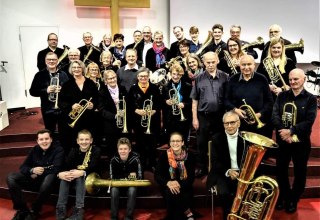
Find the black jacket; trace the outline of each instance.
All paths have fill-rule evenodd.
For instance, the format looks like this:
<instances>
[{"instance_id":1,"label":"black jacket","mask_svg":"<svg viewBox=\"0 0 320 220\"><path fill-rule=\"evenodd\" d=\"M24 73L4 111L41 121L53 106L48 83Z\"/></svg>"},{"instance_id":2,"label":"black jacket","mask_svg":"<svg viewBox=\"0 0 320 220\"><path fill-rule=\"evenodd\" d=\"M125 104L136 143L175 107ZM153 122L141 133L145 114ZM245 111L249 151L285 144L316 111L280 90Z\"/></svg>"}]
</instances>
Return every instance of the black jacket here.
<instances>
[{"instance_id":1,"label":"black jacket","mask_svg":"<svg viewBox=\"0 0 320 220\"><path fill-rule=\"evenodd\" d=\"M143 178L143 174L139 156L137 153L131 151L129 154L128 158L126 161L122 161L118 153L111 159L110 164L110 179L121 179L128 178L128 177L131 172L135 172L137 176L136 175L137 179L141 179Z\"/></svg>"}]
</instances>

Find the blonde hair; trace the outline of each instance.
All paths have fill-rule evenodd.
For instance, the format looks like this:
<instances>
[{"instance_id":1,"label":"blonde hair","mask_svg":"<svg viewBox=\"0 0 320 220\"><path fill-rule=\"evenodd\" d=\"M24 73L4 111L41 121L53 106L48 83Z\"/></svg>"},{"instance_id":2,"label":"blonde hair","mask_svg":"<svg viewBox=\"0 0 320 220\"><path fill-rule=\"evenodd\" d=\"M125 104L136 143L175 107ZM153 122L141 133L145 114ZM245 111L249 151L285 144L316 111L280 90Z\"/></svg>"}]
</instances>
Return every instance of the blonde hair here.
<instances>
[{"instance_id":1,"label":"blonde hair","mask_svg":"<svg viewBox=\"0 0 320 220\"><path fill-rule=\"evenodd\" d=\"M285 66L287 63L287 58L285 52L285 48L283 39L279 38L273 38L272 40L271 38L270 44L268 49L268 53L267 57L268 57L272 58L271 51L271 47L275 45L276 44L280 43L282 47L281 56L280 58L279 69L281 73L285 73Z\"/></svg>"},{"instance_id":2,"label":"blonde hair","mask_svg":"<svg viewBox=\"0 0 320 220\"><path fill-rule=\"evenodd\" d=\"M101 78L102 77L100 71L99 67L96 63L92 62L90 63L89 63L86 69L86 72L85 77L90 78L90 68L96 67L98 69L98 73L97 78Z\"/></svg>"}]
</instances>

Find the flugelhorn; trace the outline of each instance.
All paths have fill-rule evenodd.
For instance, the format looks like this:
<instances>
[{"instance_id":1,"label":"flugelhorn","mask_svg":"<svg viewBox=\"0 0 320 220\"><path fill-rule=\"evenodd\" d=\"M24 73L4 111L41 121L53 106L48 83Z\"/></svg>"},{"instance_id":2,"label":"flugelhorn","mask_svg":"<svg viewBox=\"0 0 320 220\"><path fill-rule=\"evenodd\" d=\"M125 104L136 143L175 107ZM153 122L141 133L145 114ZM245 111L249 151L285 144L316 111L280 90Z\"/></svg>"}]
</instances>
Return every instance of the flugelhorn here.
<instances>
[{"instance_id":1,"label":"flugelhorn","mask_svg":"<svg viewBox=\"0 0 320 220\"><path fill-rule=\"evenodd\" d=\"M54 109L58 109L59 108L58 105L58 100L59 92L57 92L57 88L58 89L60 88L59 81L59 77L57 76L53 77L51 77L50 84L50 86L54 86L54 90L56 91L49 93L48 99L50 99L48 100L55 103L54 108Z\"/></svg>"},{"instance_id":2,"label":"flugelhorn","mask_svg":"<svg viewBox=\"0 0 320 220\"><path fill-rule=\"evenodd\" d=\"M67 56L70 48L68 46L64 45L63 44L64 50L64 51L62 55L58 58L58 64Z\"/></svg>"},{"instance_id":3,"label":"flugelhorn","mask_svg":"<svg viewBox=\"0 0 320 220\"><path fill-rule=\"evenodd\" d=\"M230 55L228 51L224 50L223 53L224 51L224 57L227 63L227 64L231 70L231 75L233 75L237 73L236 67L235 66Z\"/></svg>"},{"instance_id":4,"label":"flugelhorn","mask_svg":"<svg viewBox=\"0 0 320 220\"><path fill-rule=\"evenodd\" d=\"M257 124L257 127L258 129L264 126L265 124L261 122L261 120L257 117L255 112L251 106L246 103L245 99L242 99L242 100L244 103L244 105L241 105L239 108L244 111L245 111L246 115L246 117L244 119L245 122L250 125Z\"/></svg>"},{"instance_id":5,"label":"flugelhorn","mask_svg":"<svg viewBox=\"0 0 320 220\"><path fill-rule=\"evenodd\" d=\"M275 84L280 80L283 86L281 88L284 90L288 90L288 87L285 82L282 76L282 75L279 70L276 66L272 58L271 57L267 57L263 60L263 64L267 72L272 83L273 84Z\"/></svg>"},{"instance_id":6,"label":"flugelhorn","mask_svg":"<svg viewBox=\"0 0 320 220\"><path fill-rule=\"evenodd\" d=\"M77 103L82 107L80 107L76 109L72 109L69 114L69 116L72 121L73 122L68 125L72 128L74 127L76 123L79 119L89 106L90 100L91 102L92 96L89 100L83 99L79 101L81 102Z\"/></svg>"},{"instance_id":7,"label":"flugelhorn","mask_svg":"<svg viewBox=\"0 0 320 220\"><path fill-rule=\"evenodd\" d=\"M268 148L277 148L278 146L273 140L261 135L250 132L240 132L240 137L244 139L249 146L246 147L247 151L244 162L242 166L238 180L237 191L232 205L231 212L228 216L228 220L251 219L267 220L271 219L272 214L279 194L279 188L277 182L272 178L265 176L261 176L251 182L258 167L265 153Z\"/></svg>"},{"instance_id":8,"label":"flugelhorn","mask_svg":"<svg viewBox=\"0 0 320 220\"><path fill-rule=\"evenodd\" d=\"M299 42L297 43L290 44L284 45L286 51L288 50L297 51L301 53L302 55L304 52L304 40L301 38Z\"/></svg>"},{"instance_id":9,"label":"flugelhorn","mask_svg":"<svg viewBox=\"0 0 320 220\"><path fill-rule=\"evenodd\" d=\"M297 111L297 107L294 102L288 102L283 106L282 121L283 125L287 128L291 128L291 127L296 125ZM296 134L293 134L292 137L292 141L295 142L300 142L300 141Z\"/></svg>"},{"instance_id":10,"label":"flugelhorn","mask_svg":"<svg viewBox=\"0 0 320 220\"><path fill-rule=\"evenodd\" d=\"M257 36L257 40L247 44L245 44L240 48L243 50L247 50L249 48L257 48L261 50L265 49L264 48L264 42L263 38L259 36L258 38Z\"/></svg>"},{"instance_id":11,"label":"flugelhorn","mask_svg":"<svg viewBox=\"0 0 320 220\"><path fill-rule=\"evenodd\" d=\"M125 96L123 96L122 99L119 100L116 107L117 107L116 124L118 128L123 128L122 133L128 133L127 126L126 108L126 105Z\"/></svg>"},{"instance_id":12,"label":"flugelhorn","mask_svg":"<svg viewBox=\"0 0 320 220\"><path fill-rule=\"evenodd\" d=\"M175 88L169 90L169 96L172 103L172 114L175 115L180 115L180 121L184 121L187 119L184 116L182 109L180 108L178 104L180 103L180 99L177 91Z\"/></svg>"},{"instance_id":13,"label":"flugelhorn","mask_svg":"<svg viewBox=\"0 0 320 220\"><path fill-rule=\"evenodd\" d=\"M150 128L151 124L152 110L153 103L152 99L152 95L151 94L150 99L146 99L143 104L143 109L146 113L146 114L142 116L141 121L141 126L143 127L147 127L145 134L151 134Z\"/></svg>"}]
</instances>

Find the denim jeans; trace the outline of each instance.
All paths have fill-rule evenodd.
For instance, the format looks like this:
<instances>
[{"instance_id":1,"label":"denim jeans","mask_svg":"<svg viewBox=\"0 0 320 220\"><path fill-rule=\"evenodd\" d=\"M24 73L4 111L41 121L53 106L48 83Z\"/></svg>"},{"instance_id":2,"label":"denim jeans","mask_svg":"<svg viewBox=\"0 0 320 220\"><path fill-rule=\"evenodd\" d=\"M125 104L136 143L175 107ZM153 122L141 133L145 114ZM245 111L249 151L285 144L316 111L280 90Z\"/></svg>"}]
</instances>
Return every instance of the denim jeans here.
<instances>
[{"instance_id":1,"label":"denim jeans","mask_svg":"<svg viewBox=\"0 0 320 220\"><path fill-rule=\"evenodd\" d=\"M132 220L133 218L133 214L135 206L136 199L137 189L136 187L130 187L126 188L123 188L124 190L127 189L127 194L128 198L127 200L126 215L125 220ZM117 220L118 218L119 204L120 192L121 190L120 189L116 187L112 187L111 190L111 220Z\"/></svg>"},{"instance_id":2,"label":"denim jeans","mask_svg":"<svg viewBox=\"0 0 320 220\"><path fill-rule=\"evenodd\" d=\"M86 192L85 187L85 180L84 176L82 176L70 182L63 180L60 181L59 195L57 204L57 208L60 207L66 207L68 200L70 186L73 182L75 183L76 197L76 202L75 207L78 208L82 208L84 207L84 203L85 193Z\"/></svg>"},{"instance_id":3,"label":"denim jeans","mask_svg":"<svg viewBox=\"0 0 320 220\"><path fill-rule=\"evenodd\" d=\"M56 177L56 174L49 174L45 176L39 176L34 179L21 173L10 173L7 178L7 183L9 190L13 203L13 208L17 210L28 210L26 203L23 198L22 191L24 189L33 189L31 190L38 189L38 194L37 198L32 205L32 210L38 213L41 211L42 206L49 196Z\"/></svg>"}]
</instances>

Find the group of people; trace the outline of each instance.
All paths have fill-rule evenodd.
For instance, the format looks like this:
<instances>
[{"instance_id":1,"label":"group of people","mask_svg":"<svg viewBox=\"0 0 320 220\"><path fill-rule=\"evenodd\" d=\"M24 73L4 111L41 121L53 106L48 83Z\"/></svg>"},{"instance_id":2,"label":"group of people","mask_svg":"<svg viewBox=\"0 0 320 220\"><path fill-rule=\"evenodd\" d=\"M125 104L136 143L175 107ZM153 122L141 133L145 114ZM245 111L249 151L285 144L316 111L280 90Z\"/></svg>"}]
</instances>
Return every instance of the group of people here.
<instances>
[{"instance_id":1,"label":"group of people","mask_svg":"<svg viewBox=\"0 0 320 220\"><path fill-rule=\"evenodd\" d=\"M252 132L272 138L272 131L276 130L276 139L281 148L276 152L277 164L277 175L280 191L277 207L291 213L296 211L297 204L305 186L307 162L311 146L310 140L311 128L317 113L316 98L304 89L305 76L303 70L296 68L296 59L293 51L284 46L291 43L281 37L282 28L278 25L271 25L269 29L270 41L265 44L259 66L256 68L257 53L247 42L240 40L241 26L233 25L230 29L230 37L226 43L222 41L223 29L222 24L215 24L212 29L212 39L202 46L198 41L199 30L195 27L190 28L191 41L184 38L183 27L177 26L172 29L177 41L172 43L169 49L164 46L162 31L156 31L152 37L151 27L145 26L142 31L134 31L134 43L124 47L124 38L123 34L106 35L98 47L92 44L93 37L90 32L83 33L84 47L68 49L68 57L63 57L63 50L57 47L58 37L55 33L48 34L48 48L38 53L38 65L39 71L35 76L30 89L30 95L41 97L41 109L45 128L54 134L58 132L57 136L67 157L67 162L54 163L55 172L60 171L59 166L66 165L67 170L59 173L57 178L61 179L57 211L64 219L66 212L66 206L69 184L71 180L77 179L77 196L79 191L79 196L73 213L83 215L84 180L92 166L96 167L99 154L106 154L111 158L110 177L123 178L134 174L139 180L143 175L142 170L149 170L153 172L166 200L169 219L193 219L192 204L192 184L195 177L201 177L208 174L208 188L217 185L220 189L225 218L230 208L230 202L235 193L236 178L241 171L240 159L244 149L238 136L239 130ZM75 169L75 162L83 162L86 146L90 146L90 152L96 152L95 158L91 161L86 169ZM136 190L128 188L127 218L132 219ZM188 151L190 132L194 129L196 133L196 143L199 154L196 158ZM295 179L291 188L288 178L288 168L290 160L294 163ZM164 143L169 143L169 148L162 156L157 156L157 147ZM118 199L112 198L112 219L117 219ZM32 178L33 172L41 172L29 166L27 172L20 174L27 178ZM208 142L213 139L212 162L208 160ZM18 202L13 206L26 215L24 203ZM80 138L84 128L90 137ZM70 159L81 153L83 157L78 160ZM131 152L131 145L129 139L133 142L136 153ZM52 170L42 168L50 165L41 164L42 172ZM111 195L118 196L119 192L114 188ZM208 168L209 162L213 164L210 174ZM32 210L39 213L37 204ZM114 174L115 170L122 170L123 173ZM157 82L153 85L154 76ZM126 166L124 170L118 166ZM167 76L163 76L163 69Z\"/></svg>"}]
</instances>

